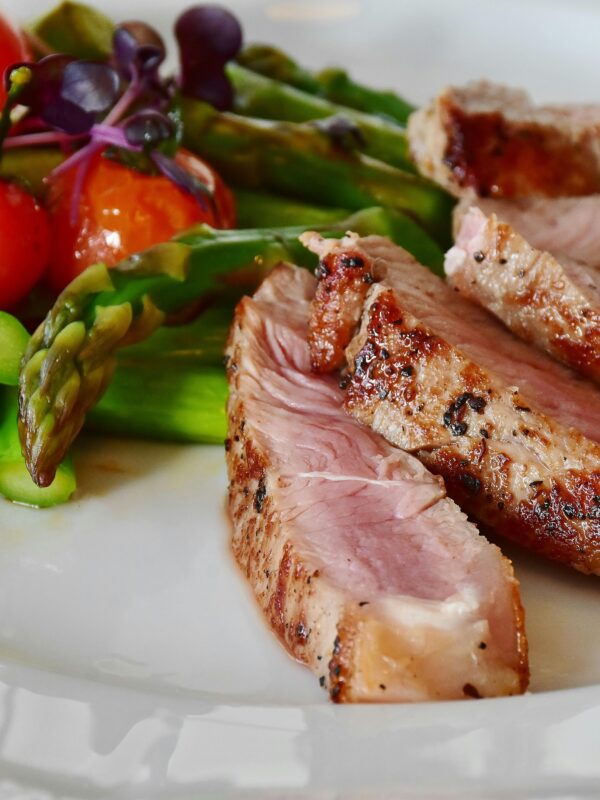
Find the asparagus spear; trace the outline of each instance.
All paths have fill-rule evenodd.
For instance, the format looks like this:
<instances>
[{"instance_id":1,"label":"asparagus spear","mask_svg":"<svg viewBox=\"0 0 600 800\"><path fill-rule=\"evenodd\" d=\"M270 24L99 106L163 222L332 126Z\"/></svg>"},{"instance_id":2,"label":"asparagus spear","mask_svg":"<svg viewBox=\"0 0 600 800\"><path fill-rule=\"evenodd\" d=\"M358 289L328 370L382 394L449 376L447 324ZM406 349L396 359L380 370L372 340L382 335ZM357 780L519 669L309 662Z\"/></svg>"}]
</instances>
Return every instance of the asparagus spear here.
<instances>
[{"instance_id":1,"label":"asparagus spear","mask_svg":"<svg viewBox=\"0 0 600 800\"><path fill-rule=\"evenodd\" d=\"M253 227L266 222L270 224L283 226L295 223L307 227L328 225L350 215L347 210L316 206L273 195L246 190L236 189L235 194L239 227ZM412 218L401 212L388 210L384 215L379 207L364 209L360 214L364 226L373 234L388 236L410 251L421 263L428 266L437 274L443 277L443 253L439 246Z\"/></svg>"},{"instance_id":2,"label":"asparagus spear","mask_svg":"<svg viewBox=\"0 0 600 800\"><path fill-rule=\"evenodd\" d=\"M231 182L249 189L265 189L311 202L344 207L354 210L376 205L381 205L407 212L416 219L445 247L450 245L450 210L454 202L445 192L425 179L408 173L356 152L349 152L338 146L327 136L306 123L268 122L215 111L210 105L186 98L182 102L185 144L206 158Z\"/></svg>"},{"instance_id":3,"label":"asparagus spear","mask_svg":"<svg viewBox=\"0 0 600 800\"><path fill-rule=\"evenodd\" d=\"M76 481L72 460L68 458L57 468L55 478L49 486L41 488L35 484L28 471L22 454L17 423L18 411L18 394L16 388L7 386L0 386L0 494L10 501L37 507L48 507L67 502L76 488Z\"/></svg>"},{"instance_id":4,"label":"asparagus spear","mask_svg":"<svg viewBox=\"0 0 600 800\"><path fill-rule=\"evenodd\" d=\"M261 75L232 62L227 67L227 73L235 89L234 110L241 114L265 119L304 122L338 116L351 120L355 126L358 138L358 149L377 159L414 173L415 167L409 156L407 136L398 124L333 103L328 100L302 91L285 83Z\"/></svg>"},{"instance_id":5,"label":"asparagus spear","mask_svg":"<svg viewBox=\"0 0 600 800\"><path fill-rule=\"evenodd\" d=\"M270 78L286 83L303 91L360 111L390 119L404 125L415 107L393 92L372 89L356 82L344 70L337 68L330 68L317 73L312 73L304 69L282 51L267 45L253 45L244 49L238 57L238 62L249 69Z\"/></svg>"},{"instance_id":6,"label":"asparagus spear","mask_svg":"<svg viewBox=\"0 0 600 800\"><path fill-rule=\"evenodd\" d=\"M18 319L6 312L0 311L0 383L14 386L18 384L20 362L29 340L29 334Z\"/></svg>"},{"instance_id":7,"label":"asparagus spear","mask_svg":"<svg viewBox=\"0 0 600 800\"><path fill-rule=\"evenodd\" d=\"M234 304L217 304L205 310L189 323L174 325L166 325L157 329L146 339L119 350L117 360L118 364L117 373L126 367L135 369L138 365L144 369L148 363L153 364L156 372L166 364L190 368L222 366L226 341L234 309Z\"/></svg>"},{"instance_id":8,"label":"asparagus spear","mask_svg":"<svg viewBox=\"0 0 600 800\"><path fill-rule=\"evenodd\" d=\"M119 365L107 390L96 407L91 410L86 421L86 428L120 435L209 444L222 444L226 436L226 421L225 406L228 390L226 377L222 366L193 365L184 359L174 364L161 363L159 367L150 361L119 359Z\"/></svg>"},{"instance_id":9,"label":"asparagus spear","mask_svg":"<svg viewBox=\"0 0 600 800\"><path fill-rule=\"evenodd\" d=\"M184 325L161 327L147 339L119 351L116 371L108 388L96 407L92 408L86 420L86 427L114 434L210 444L222 443L226 434L225 402L227 394L227 384L223 368L223 354L233 311L232 307L219 305L208 309L192 322Z\"/></svg>"},{"instance_id":10,"label":"asparagus spear","mask_svg":"<svg viewBox=\"0 0 600 800\"><path fill-rule=\"evenodd\" d=\"M301 225L310 226L328 224L350 216L350 212L346 209L318 206L267 193L235 188L234 190L236 209L237 224L239 228L255 227L268 225L278 226Z\"/></svg>"},{"instance_id":11,"label":"asparagus spear","mask_svg":"<svg viewBox=\"0 0 600 800\"><path fill-rule=\"evenodd\" d=\"M35 485L26 467L21 450L17 423L18 413L18 394L16 388L19 372L19 365L29 339L29 334L16 318L5 312L0 312L0 385L0 426L0 493L10 500L34 506L50 506L68 500L75 488L75 478L72 463L68 460L59 467L56 477L50 487L42 489Z\"/></svg>"},{"instance_id":12,"label":"asparagus spear","mask_svg":"<svg viewBox=\"0 0 600 800\"><path fill-rule=\"evenodd\" d=\"M41 194L44 189L44 178L57 166L64 160L64 155L59 148L22 148L0 151L0 178L6 178L19 181L37 195Z\"/></svg>"},{"instance_id":13,"label":"asparagus spear","mask_svg":"<svg viewBox=\"0 0 600 800\"><path fill-rule=\"evenodd\" d=\"M34 480L40 487L49 485L59 464L82 426L87 412L97 401L110 382L115 365L115 350L146 338L163 323L167 314L180 310L227 283L241 289L252 289L269 268L281 260L289 260L300 265L315 266L315 259L296 239L305 227L264 230L216 231L202 224L185 235L124 260L110 270L101 264L90 267L66 288L45 320L32 337L24 357L20 380L20 434L27 465ZM325 235L340 235L349 229L364 234L387 229L394 239L408 234L403 220L388 211L370 209L322 230ZM407 231L410 236L421 235L418 225Z\"/></svg>"},{"instance_id":14,"label":"asparagus spear","mask_svg":"<svg viewBox=\"0 0 600 800\"><path fill-rule=\"evenodd\" d=\"M112 40L114 25L110 19L94 8L85 4L65 0L30 26L33 33L53 51L68 54L79 59L106 60L112 52Z\"/></svg>"}]
</instances>

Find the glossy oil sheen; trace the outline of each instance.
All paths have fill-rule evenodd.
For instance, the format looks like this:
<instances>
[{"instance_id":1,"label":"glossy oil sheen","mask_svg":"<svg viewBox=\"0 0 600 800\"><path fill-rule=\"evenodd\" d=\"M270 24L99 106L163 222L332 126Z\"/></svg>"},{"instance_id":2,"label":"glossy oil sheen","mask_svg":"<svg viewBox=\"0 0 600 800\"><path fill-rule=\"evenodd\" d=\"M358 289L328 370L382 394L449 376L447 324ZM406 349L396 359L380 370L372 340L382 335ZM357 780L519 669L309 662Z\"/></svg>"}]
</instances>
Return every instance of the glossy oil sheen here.
<instances>
[{"instance_id":1,"label":"glossy oil sheen","mask_svg":"<svg viewBox=\"0 0 600 800\"><path fill-rule=\"evenodd\" d=\"M195 798L199 797L436 798L519 800L523 798L593 798L599 796L600 664L600 582L504 548L514 560L522 585L531 650L532 694L517 698L419 706L333 707L310 673L287 658L263 623L229 553L224 497L226 480L221 449L146 444L89 438L77 448L81 490L72 505L41 513L0 502L0 798ZM247 38L278 43L310 65L344 64L365 81L397 88L416 101L424 101L446 82L485 77L528 87L538 101L598 100L600 10L593 2L445 0L396 1L390 0L240 0L232 4L245 22ZM182 3L147 4L130 2L125 16L170 21ZM9 0L2 7L22 18L40 13L45 3ZM104 6L118 17L125 13L113 0Z\"/></svg>"}]
</instances>

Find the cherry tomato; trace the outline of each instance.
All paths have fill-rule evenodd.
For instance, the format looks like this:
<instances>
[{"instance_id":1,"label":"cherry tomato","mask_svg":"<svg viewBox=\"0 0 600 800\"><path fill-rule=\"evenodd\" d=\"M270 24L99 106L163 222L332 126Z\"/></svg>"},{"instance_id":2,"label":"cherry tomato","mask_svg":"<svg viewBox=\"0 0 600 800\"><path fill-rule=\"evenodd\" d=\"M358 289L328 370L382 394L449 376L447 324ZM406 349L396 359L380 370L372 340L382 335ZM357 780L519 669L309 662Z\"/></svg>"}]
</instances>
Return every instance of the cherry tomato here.
<instances>
[{"instance_id":1,"label":"cherry tomato","mask_svg":"<svg viewBox=\"0 0 600 800\"><path fill-rule=\"evenodd\" d=\"M39 204L34 197L18 185L0 180L0 309L4 310L9 309L25 296L38 281L48 263L50 251L50 230L47 212Z\"/></svg>"},{"instance_id":2,"label":"cherry tomato","mask_svg":"<svg viewBox=\"0 0 600 800\"><path fill-rule=\"evenodd\" d=\"M31 56L23 36L9 24L7 20L0 16L0 109L6 101L6 93L4 79L5 69L15 63L31 60Z\"/></svg>"},{"instance_id":3,"label":"cherry tomato","mask_svg":"<svg viewBox=\"0 0 600 800\"><path fill-rule=\"evenodd\" d=\"M59 291L89 265L102 261L109 267L131 254L172 238L176 233L202 221L216 227L231 227L236 223L232 195L220 178L209 166L187 151L180 150L175 158L178 163L205 183L212 190L214 202L203 209L196 198L164 176L147 175L98 154L92 161L83 182L76 225L71 224L70 208L76 169L71 169L50 180L47 201L53 232L53 243L48 274L49 284Z\"/></svg>"}]
</instances>

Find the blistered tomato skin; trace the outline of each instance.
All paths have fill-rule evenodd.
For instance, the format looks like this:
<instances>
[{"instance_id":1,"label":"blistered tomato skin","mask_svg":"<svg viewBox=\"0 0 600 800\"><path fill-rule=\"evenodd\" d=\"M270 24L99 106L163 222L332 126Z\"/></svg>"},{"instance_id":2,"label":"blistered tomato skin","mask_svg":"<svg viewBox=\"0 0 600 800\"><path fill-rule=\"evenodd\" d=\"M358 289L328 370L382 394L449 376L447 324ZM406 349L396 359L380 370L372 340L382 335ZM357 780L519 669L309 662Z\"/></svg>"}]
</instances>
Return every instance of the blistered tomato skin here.
<instances>
[{"instance_id":1,"label":"blistered tomato skin","mask_svg":"<svg viewBox=\"0 0 600 800\"><path fill-rule=\"evenodd\" d=\"M4 105L6 98L4 75L6 68L16 63L30 60L30 54L24 39L20 32L13 28L6 19L0 16L0 107Z\"/></svg>"},{"instance_id":2,"label":"blistered tomato skin","mask_svg":"<svg viewBox=\"0 0 600 800\"><path fill-rule=\"evenodd\" d=\"M84 180L76 222L72 224L70 211L75 173L74 168L50 180L47 199L53 234L48 281L54 290L60 291L77 275L91 264L102 262L110 267L131 254L172 238L175 234L203 221L215 227L231 227L235 221L232 195L217 175L199 159L184 151L179 151L177 161L206 184L213 191L213 201L203 208L195 197L164 176L146 175L98 154L91 163Z\"/></svg>"},{"instance_id":3,"label":"blistered tomato skin","mask_svg":"<svg viewBox=\"0 0 600 800\"><path fill-rule=\"evenodd\" d=\"M49 261L50 247L50 228L47 213L34 197L18 185L0 180L0 310L9 310L28 293L40 279Z\"/></svg>"}]
</instances>

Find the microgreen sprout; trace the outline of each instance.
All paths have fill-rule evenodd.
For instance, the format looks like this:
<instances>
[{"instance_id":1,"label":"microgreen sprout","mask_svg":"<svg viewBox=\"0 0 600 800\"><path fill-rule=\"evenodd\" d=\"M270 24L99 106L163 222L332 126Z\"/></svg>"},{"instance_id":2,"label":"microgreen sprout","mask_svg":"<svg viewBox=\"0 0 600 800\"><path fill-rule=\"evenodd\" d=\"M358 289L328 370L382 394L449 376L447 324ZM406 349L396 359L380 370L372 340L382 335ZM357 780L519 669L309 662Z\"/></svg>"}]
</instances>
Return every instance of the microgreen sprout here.
<instances>
[{"instance_id":1,"label":"microgreen sprout","mask_svg":"<svg viewBox=\"0 0 600 800\"><path fill-rule=\"evenodd\" d=\"M220 110L230 108L233 100L232 89L225 72L225 64L238 54L242 41L241 25L230 12L220 6L205 5L189 8L177 20L175 31L179 46L181 73L178 80L161 77L160 70L166 55L164 42L158 33L147 24L136 21L122 23L114 30L112 54L107 62L81 60L61 53L52 53L35 62L13 65L4 73L8 97L0 119L0 143L4 149L42 145L57 145L67 157L52 173L53 178L70 169L76 169L71 205L71 220L75 225L82 187L92 160L97 153L110 148L110 154L146 170L159 172L193 195L204 208L212 200L210 189L180 166L173 157L181 137L175 109L177 91L211 103Z\"/></svg>"}]
</instances>

